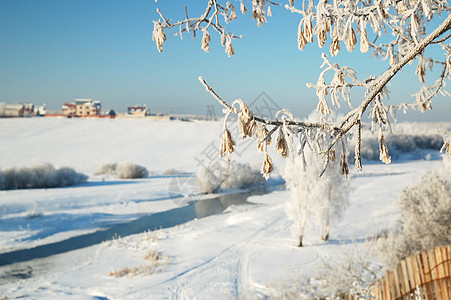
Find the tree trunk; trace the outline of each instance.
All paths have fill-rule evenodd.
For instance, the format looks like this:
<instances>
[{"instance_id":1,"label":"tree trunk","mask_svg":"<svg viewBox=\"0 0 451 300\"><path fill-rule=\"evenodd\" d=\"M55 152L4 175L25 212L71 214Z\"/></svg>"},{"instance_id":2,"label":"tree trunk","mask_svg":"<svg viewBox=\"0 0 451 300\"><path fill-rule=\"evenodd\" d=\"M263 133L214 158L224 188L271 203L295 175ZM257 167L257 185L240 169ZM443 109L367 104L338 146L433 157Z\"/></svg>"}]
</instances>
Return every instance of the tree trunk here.
<instances>
[{"instance_id":1,"label":"tree trunk","mask_svg":"<svg viewBox=\"0 0 451 300\"><path fill-rule=\"evenodd\" d=\"M328 200L326 218L326 226L324 234L324 236L321 232L321 239L325 241L327 241L329 237L330 223L330 210L331 202L332 186L329 186L328 191Z\"/></svg>"},{"instance_id":2,"label":"tree trunk","mask_svg":"<svg viewBox=\"0 0 451 300\"><path fill-rule=\"evenodd\" d=\"M302 247L303 238L304 232L306 222L306 218L305 209L303 212L303 217L304 217L300 225L301 225L299 229L299 240L298 247Z\"/></svg>"}]
</instances>

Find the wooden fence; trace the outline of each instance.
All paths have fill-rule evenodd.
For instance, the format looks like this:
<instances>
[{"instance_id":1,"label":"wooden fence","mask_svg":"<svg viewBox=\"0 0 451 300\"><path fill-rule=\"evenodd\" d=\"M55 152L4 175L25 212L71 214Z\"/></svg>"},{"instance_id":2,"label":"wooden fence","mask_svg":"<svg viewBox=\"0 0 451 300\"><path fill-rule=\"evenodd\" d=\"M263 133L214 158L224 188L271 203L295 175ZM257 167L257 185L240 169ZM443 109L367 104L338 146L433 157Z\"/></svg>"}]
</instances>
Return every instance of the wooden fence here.
<instances>
[{"instance_id":1,"label":"wooden fence","mask_svg":"<svg viewBox=\"0 0 451 300\"><path fill-rule=\"evenodd\" d=\"M428 300L451 300L451 245L438 247L431 251L426 251L409 257L405 259L398 264L397 268L390 272L386 271L385 275L376 285L371 288L371 295L368 299L389 300L415 300L418 295L421 299ZM359 297L348 295L347 299L359 299Z\"/></svg>"}]
</instances>

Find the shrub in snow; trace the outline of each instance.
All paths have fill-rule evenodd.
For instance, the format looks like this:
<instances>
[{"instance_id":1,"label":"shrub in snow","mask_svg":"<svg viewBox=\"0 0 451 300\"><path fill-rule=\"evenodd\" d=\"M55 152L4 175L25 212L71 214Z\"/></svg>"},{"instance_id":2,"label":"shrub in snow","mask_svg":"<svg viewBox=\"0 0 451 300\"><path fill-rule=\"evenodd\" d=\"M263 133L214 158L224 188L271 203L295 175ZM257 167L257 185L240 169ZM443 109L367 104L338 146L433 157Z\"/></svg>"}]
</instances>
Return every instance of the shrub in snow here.
<instances>
[{"instance_id":1,"label":"shrub in snow","mask_svg":"<svg viewBox=\"0 0 451 300\"><path fill-rule=\"evenodd\" d=\"M146 178L149 174L148 170L145 167L128 162L125 163L119 163L121 164L113 163L107 163L101 166L94 174L97 175L114 175L119 178L123 179Z\"/></svg>"},{"instance_id":2,"label":"shrub in snow","mask_svg":"<svg viewBox=\"0 0 451 300\"><path fill-rule=\"evenodd\" d=\"M72 169L67 167L56 169L51 164L41 164L43 165L38 165L31 168L21 168L19 169L13 168L3 171L3 175L0 175L3 179L0 182L1 189L18 189L41 188L63 187L78 184L86 181L88 177L86 175L78 173Z\"/></svg>"},{"instance_id":3,"label":"shrub in snow","mask_svg":"<svg viewBox=\"0 0 451 300\"><path fill-rule=\"evenodd\" d=\"M212 193L234 189L243 189L255 186L259 186L264 184L264 179L261 175L260 170L254 169L248 165L231 162L219 161L206 167L201 167L198 172L197 177L200 183L202 193Z\"/></svg>"},{"instance_id":4,"label":"shrub in snow","mask_svg":"<svg viewBox=\"0 0 451 300\"><path fill-rule=\"evenodd\" d=\"M171 169L167 169L162 173L165 175L174 175L178 174L183 173L183 171L173 168L169 168Z\"/></svg>"},{"instance_id":5,"label":"shrub in snow","mask_svg":"<svg viewBox=\"0 0 451 300\"><path fill-rule=\"evenodd\" d=\"M451 244L451 165L448 161L443 169L428 173L415 182L401 193L399 200L401 227L398 231L389 233L387 237L378 241L381 257L388 268L393 268L401 260L410 255L441 245Z\"/></svg>"},{"instance_id":6,"label":"shrub in snow","mask_svg":"<svg viewBox=\"0 0 451 300\"><path fill-rule=\"evenodd\" d=\"M71 168L67 167L63 167L56 170L56 179L55 177L56 186L60 186L61 187L66 186L70 186L78 184L87 180L88 176L78 173L74 170Z\"/></svg>"},{"instance_id":7,"label":"shrub in snow","mask_svg":"<svg viewBox=\"0 0 451 300\"><path fill-rule=\"evenodd\" d=\"M96 175L113 175L116 173L117 163L107 163L103 165L93 174Z\"/></svg>"},{"instance_id":8,"label":"shrub in snow","mask_svg":"<svg viewBox=\"0 0 451 300\"><path fill-rule=\"evenodd\" d=\"M131 163L122 163L116 166L116 176L119 178L123 179L127 179L144 178L148 176L148 171L145 167Z\"/></svg>"},{"instance_id":9,"label":"shrub in snow","mask_svg":"<svg viewBox=\"0 0 451 300\"><path fill-rule=\"evenodd\" d=\"M340 166L338 159L330 162L328 167L321 177L318 176L321 172L323 165L314 154L312 150L306 147L302 158L298 156L288 159L284 168L282 176L284 177L287 187L290 191L291 201L288 208L288 213L290 217L296 221L296 233L299 239L298 245L302 247L302 241L306 225L319 225L322 239L327 241L329 234L330 223L331 219L339 219L348 203L348 198L349 192L347 179L344 175L340 174ZM304 158L305 162L309 167L304 169Z\"/></svg>"},{"instance_id":10,"label":"shrub in snow","mask_svg":"<svg viewBox=\"0 0 451 300\"><path fill-rule=\"evenodd\" d=\"M389 135L385 137L385 142L389 151L390 156L396 159L399 155L407 153L414 153L420 150L424 150L428 149L435 150L440 150L443 144L443 139L437 135L415 135L395 134L393 135ZM369 160L379 160L378 141L372 138L362 138L361 153L362 158ZM353 154L349 155L353 157Z\"/></svg>"}]
</instances>

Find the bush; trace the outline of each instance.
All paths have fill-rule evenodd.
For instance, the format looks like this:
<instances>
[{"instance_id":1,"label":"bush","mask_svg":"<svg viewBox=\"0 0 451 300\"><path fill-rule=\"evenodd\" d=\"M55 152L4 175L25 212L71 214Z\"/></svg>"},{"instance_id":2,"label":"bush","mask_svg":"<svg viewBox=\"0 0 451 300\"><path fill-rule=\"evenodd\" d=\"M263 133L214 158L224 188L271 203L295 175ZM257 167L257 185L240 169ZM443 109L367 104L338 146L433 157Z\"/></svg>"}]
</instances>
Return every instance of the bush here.
<instances>
[{"instance_id":1,"label":"bush","mask_svg":"<svg viewBox=\"0 0 451 300\"><path fill-rule=\"evenodd\" d=\"M437 135L415 135L395 134L386 136L385 141L391 157L396 158L402 154L411 153L415 153L419 150L423 150L430 149L439 151L443 144L443 139ZM361 154L362 158L369 160L379 160L379 145L378 140L373 137L362 139ZM355 156L351 152L350 157Z\"/></svg>"},{"instance_id":2,"label":"bush","mask_svg":"<svg viewBox=\"0 0 451 300\"><path fill-rule=\"evenodd\" d=\"M28 168L24 167L19 169L13 168L0 172L0 189L4 190L15 189L47 188L60 187L75 185L86 181L88 177L84 174L78 173L71 168L63 167L65 168L55 169L51 164L43 164Z\"/></svg>"},{"instance_id":3,"label":"bush","mask_svg":"<svg viewBox=\"0 0 451 300\"><path fill-rule=\"evenodd\" d=\"M401 222L401 226L397 231L389 233L387 237L379 241L379 246L382 260L388 268L393 268L401 260L412 254L413 254L442 245L447 245L451 243L451 171L450 164L441 170L430 172L423 176L416 182L404 190L400 196L399 202Z\"/></svg>"},{"instance_id":4,"label":"bush","mask_svg":"<svg viewBox=\"0 0 451 300\"><path fill-rule=\"evenodd\" d=\"M148 176L148 171L145 167L131 163L122 163L118 165L115 171L117 177L123 179L127 179L144 178Z\"/></svg>"},{"instance_id":5,"label":"bush","mask_svg":"<svg viewBox=\"0 0 451 300\"><path fill-rule=\"evenodd\" d=\"M103 165L93 174L96 175L113 175L116 173L117 163L107 163Z\"/></svg>"},{"instance_id":6,"label":"bush","mask_svg":"<svg viewBox=\"0 0 451 300\"><path fill-rule=\"evenodd\" d=\"M243 189L255 186L259 186L263 185L265 181L260 172L260 170L252 169L249 165L241 164L231 161L233 162L218 162L207 167L200 168L198 172L197 177L201 185L201 189L202 193L212 193L234 189Z\"/></svg>"},{"instance_id":7,"label":"bush","mask_svg":"<svg viewBox=\"0 0 451 300\"><path fill-rule=\"evenodd\" d=\"M128 162L126 163L119 163L121 164L113 163L107 163L101 166L93 175L114 175L119 178L124 179L144 178L149 175L148 171L145 167Z\"/></svg>"}]
</instances>

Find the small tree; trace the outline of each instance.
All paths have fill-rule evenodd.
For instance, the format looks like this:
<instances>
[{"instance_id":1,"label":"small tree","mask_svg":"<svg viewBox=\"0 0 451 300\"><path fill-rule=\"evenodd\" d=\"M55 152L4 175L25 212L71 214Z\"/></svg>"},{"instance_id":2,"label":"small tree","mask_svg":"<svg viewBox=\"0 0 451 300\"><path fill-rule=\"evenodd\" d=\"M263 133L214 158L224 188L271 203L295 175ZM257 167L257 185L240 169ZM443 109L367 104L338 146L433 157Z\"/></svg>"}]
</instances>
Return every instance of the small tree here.
<instances>
[{"instance_id":1,"label":"small tree","mask_svg":"<svg viewBox=\"0 0 451 300\"><path fill-rule=\"evenodd\" d=\"M340 164L335 152L328 167L322 177L318 178L318 174L321 170L322 166L321 162L311 146L303 147L303 152L298 156L294 156L287 160L283 173L284 178L292 199L288 212L291 217L296 220L296 232L298 239L298 246L302 247L306 225L311 224L319 225L322 239L327 241L329 237L331 219L339 219L348 204L349 191L347 178L339 173L347 173L347 169L339 170ZM340 160L346 160L346 155L343 151L340 156ZM312 144L316 142L313 139L305 143ZM347 168L344 162L343 165Z\"/></svg>"},{"instance_id":2,"label":"small tree","mask_svg":"<svg viewBox=\"0 0 451 300\"><path fill-rule=\"evenodd\" d=\"M286 10L300 18L297 37L298 48L302 50L316 38L320 49L330 41L329 50L332 57L337 56L343 43L349 52L352 52L360 40L359 49L364 54L371 49L373 56L380 60L388 60L387 70L381 74L359 79L353 68L332 62L323 52L322 57L321 73L315 83L308 83L307 86L316 89L318 100L317 110L326 116L331 113L330 103L335 107L340 107L342 101L348 103L349 111L338 124L326 122L304 122L292 117L269 120L256 117L243 101L237 100L230 105L215 93L201 76L199 80L218 102L225 106L226 118L233 113L238 115L242 138L256 137L258 146L264 154L263 173L267 178L272 170L272 162L266 150L267 140L279 129L287 135L287 130L297 137L302 153L304 145L302 141L321 130L331 138L318 140L316 147L323 160L323 173L345 136L354 128L355 138L355 167L357 171L362 168L360 151L362 118L367 111L372 122L372 130L378 132L380 160L389 164L391 160L385 141L384 133L390 126L390 116L394 117L396 110L418 109L424 111L431 108L431 99L439 93L449 95L444 89L451 72L451 46L449 42L451 23L450 7L446 0L376 0L362 1L352 0L318 1L308 0L302 1L302 5L295 5L295 0L289 0L285 6ZM237 18L235 6L230 2L224 3L218 0L208 0L205 11L198 17L189 17L185 7L185 20L174 22L167 18L157 9L160 19L154 22L153 38L160 53L166 40L166 32L172 29L177 29L175 35L202 32L201 47L205 52L209 52L210 32L215 32L220 35L222 44L229 57L235 54L231 41L242 37L226 31L226 24ZM387 86L395 75L407 65L416 61L417 66L415 73L422 84L421 88L415 95L413 103L404 103L397 105L388 105L384 103L388 93ZM258 26L262 26L272 14L272 8L281 4L266 0L251 0L252 18L256 20ZM233 140L225 122L221 155L228 157L234 150ZM434 84L427 85L425 79L427 72L433 65L442 69ZM356 89L363 89L365 95L362 101L354 108L351 102L351 93ZM433 47L442 49L442 55L434 53L434 57L428 57L426 50ZM285 158L291 149L284 148L283 144L277 144L279 151ZM243 0L239 1L242 14L248 12ZM332 78L329 83L325 81L328 77ZM340 161L343 169L345 161Z\"/></svg>"}]
</instances>

